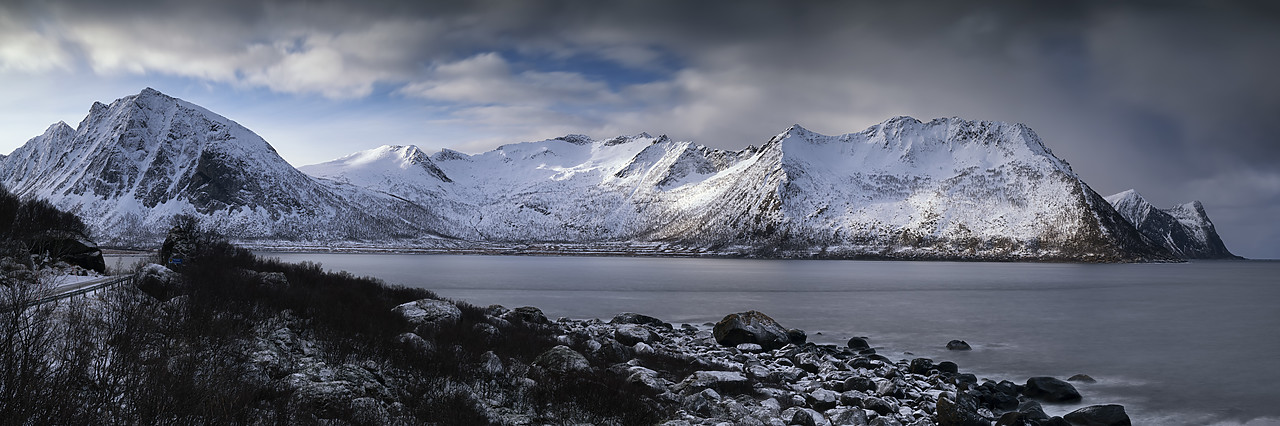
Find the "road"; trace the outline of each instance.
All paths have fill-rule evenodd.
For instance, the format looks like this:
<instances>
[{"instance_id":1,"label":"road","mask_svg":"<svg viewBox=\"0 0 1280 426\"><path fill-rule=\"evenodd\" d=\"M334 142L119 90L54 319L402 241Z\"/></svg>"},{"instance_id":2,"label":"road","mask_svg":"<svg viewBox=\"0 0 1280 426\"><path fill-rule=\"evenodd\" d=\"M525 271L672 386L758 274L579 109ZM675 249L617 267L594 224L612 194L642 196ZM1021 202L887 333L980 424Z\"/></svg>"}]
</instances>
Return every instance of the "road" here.
<instances>
[{"instance_id":1,"label":"road","mask_svg":"<svg viewBox=\"0 0 1280 426\"><path fill-rule=\"evenodd\" d=\"M65 298L70 297L113 286L133 282L133 275L117 275L79 282L56 287L50 291L47 295L28 303L22 304L25 306L33 306L51 302ZM8 312L13 310L15 306L0 306L0 312Z\"/></svg>"}]
</instances>

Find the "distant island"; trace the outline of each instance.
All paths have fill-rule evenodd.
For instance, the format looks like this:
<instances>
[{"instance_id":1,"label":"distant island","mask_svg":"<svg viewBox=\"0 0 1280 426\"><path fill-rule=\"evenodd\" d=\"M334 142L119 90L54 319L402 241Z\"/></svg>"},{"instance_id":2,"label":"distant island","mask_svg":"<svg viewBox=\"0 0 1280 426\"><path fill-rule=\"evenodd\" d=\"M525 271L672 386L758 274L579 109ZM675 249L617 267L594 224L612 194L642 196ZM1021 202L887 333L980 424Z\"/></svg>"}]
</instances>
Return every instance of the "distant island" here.
<instances>
[{"instance_id":1,"label":"distant island","mask_svg":"<svg viewBox=\"0 0 1280 426\"><path fill-rule=\"evenodd\" d=\"M728 256L807 258L1112 262L1171 261L1190 258L1232 258L1199 202L1164 210L1153 208L1133 191L1102 198L1025 125L945 117L927 122L898 116L856 133L826 137L795 125L759 145L730 152L644 133L599 140L580 135L508 145L474 156L446 149L430 155L413 146L385 146L316 165L293 168L254 132L206 109L149 88L106 105L97 102L77 128L60 122L0 160L1 182L15 194L42 199L81 216L104 247L155 247L176 214L191 214L222 235L253 247L339 250Z\"/></svg>"}]
</instances>

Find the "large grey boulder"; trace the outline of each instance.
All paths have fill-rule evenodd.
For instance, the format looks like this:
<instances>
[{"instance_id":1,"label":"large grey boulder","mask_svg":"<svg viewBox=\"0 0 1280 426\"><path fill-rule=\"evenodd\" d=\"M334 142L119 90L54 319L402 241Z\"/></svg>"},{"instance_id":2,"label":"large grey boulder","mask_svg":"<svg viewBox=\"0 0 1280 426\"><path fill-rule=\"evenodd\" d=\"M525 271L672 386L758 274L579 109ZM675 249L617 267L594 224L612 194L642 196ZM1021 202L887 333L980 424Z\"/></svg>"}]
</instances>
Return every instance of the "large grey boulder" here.
<instances>
[{"instance_id":1,"label":"large grey boulder","mask_svg":"<svg viewBox=\"0 0 1280 426\"><path fill-rule=\"evenodd\" d=\"M721 345L735 347L740 344L747 343L760 344L766 351L780 348L791 342L787 329L770 317L760 312L752 310L746 312L730 314L726 316L714 326L713 334L717 342Z\"/></svg>"},{"instance_id":2,"label":"large grey boulder","mask_svg":"<svg viewBox=\"0 0 1280 426\"><path fill-rule=\"evenodd\" d=\"M619 342L628 346L633 346L640 342L649 343L658 339L658 335L650 329L644 325L626 324L618 326L614 333L614 338Z\"/></svg>"},{"instance_id":3,"label":"large grey boulder","mask_svg":"<svg viewBox=\"0 0 1280 426\"><path fill-rule=\"evenodd\" d=\"M406 321L415 326L427 324L438 324L455 322L461 318L462 312L454 303L446 301L433 299L422 299L412 302L405 303L392 308L394 312L404 317Z\"/></svg>"},{"instance_id":4,"label":"large grey boulder","mask_svg":"<svg viewBox=\"0 0 1280 426\"><path fill-rule=\"evenodd\" d=\"M178 273L158 264L151 263L142 267L138 272L136 276L136 285L140 290L158 300L163 301L168 301L180 293L181 278Z\"/></svg>"},{"instance_id":5,"label":"large grey boulder","mask_svg":"<svg viewBox=\"0 0 1280 426\"><path fill-rule=\"evenodd\" d=\"M585 371L590 370L590 364L583 355L564 345L558 345L541 354L534 360L532 364L547 370L558 372Z\"/></svg>"}]
</instances>

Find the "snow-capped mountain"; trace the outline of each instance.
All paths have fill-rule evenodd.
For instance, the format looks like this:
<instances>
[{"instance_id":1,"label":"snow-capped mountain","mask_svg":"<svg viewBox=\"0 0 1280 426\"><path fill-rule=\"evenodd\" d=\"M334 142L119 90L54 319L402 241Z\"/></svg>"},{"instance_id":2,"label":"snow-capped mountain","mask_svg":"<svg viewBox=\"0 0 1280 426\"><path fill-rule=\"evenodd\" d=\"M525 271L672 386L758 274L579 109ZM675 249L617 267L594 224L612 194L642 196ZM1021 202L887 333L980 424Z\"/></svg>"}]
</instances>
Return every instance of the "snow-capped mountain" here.
<instances>
[{"instance_id":1,"label":"snow-capped mountain","mask_svg":"<svg viewBox=\"0 0 1280 426\"><path fill-rule=\"evenodd\" d=\"M1120 260L1167 258L1166 250L1151 244L1082 181L1025 126L950 118L924 122L900 116L858 133L827 137L795 125L758 147L730 152L643 134L595 141L581 135L508 145L476 156L445 150L429 158L449 182L423 168L388 167L371 174L365 165L405 148L384 147L302 169L322 179L375 189L425 205L444 203L470 213L467 228L442 230L442 234L473 240L508 243L646 241L753 255L924 258ZM427 195L416 188L432 188Z\"/></svg>"},{"instance_id":2,"label":"snow-capped mountain","mask_svg":"<svg viewBox=\"0 0 1280 426\"><path fill-rule=\"evenodd\" d=\"M426 217L430 215L417 205L383 197L359 188L323 185L287 164L266 141L243 126L200 107L148 88L137 95L121 98L108 105L94 103L88 115L75 129L60 121L0 161L3 184L15 193L48 199L61 208L78 213L104 241L117 243L151 239L167 228L171 216L185 212L203 217L205 224L222 233L243 238L287 238L294 239L367 238L385 237L392 233L380 230L407 228L399 215L376 212L394 212L410 217ZM367 209L371 205L380 205L384 209Z\"/></svg>"},{"instance_id":3,"label":"snow-capped mountain","mask_svg":"<svg viewBox=\"0 0 1280 426\"><path fill-rule=\"evenodd\" d=\"M1189 259L1234 259L1239 257L1229 252L1216 231L1199 200L1165 209L1157 209L1133 189L1106 197L1107 201L1128 221L1152 241L1162 245L1179 257Z\"/></svg>"},{"instance_id":4,"label":"snow-capped mountain","mask_svg":"<svg viewBox=\"0 0 1280 426\"><path fill-rule=\"evenodd\" d=\"M507 145L475 156L445 149L430 156L414 146L386 146L296 170L262 139L237 123L192 104L149 89L106 105L97 102L76 129L60 122L0 161L2 182L16 194L38 196L82 215L108 244L157 237L175 213L195 214L222 233L241 240L376 244L381 247L505 249L527 244L576 250L619 245L655 246L685 252L766 256L1026 260L1118 261L1172 259L1168 250L1148 240L1054 155L1027 126L952 118L926 122L900 116L857 133L826 137L795 125L759 146L731 152L644 133L599 140L580 135Z\"/></svg>"}]
</instances>

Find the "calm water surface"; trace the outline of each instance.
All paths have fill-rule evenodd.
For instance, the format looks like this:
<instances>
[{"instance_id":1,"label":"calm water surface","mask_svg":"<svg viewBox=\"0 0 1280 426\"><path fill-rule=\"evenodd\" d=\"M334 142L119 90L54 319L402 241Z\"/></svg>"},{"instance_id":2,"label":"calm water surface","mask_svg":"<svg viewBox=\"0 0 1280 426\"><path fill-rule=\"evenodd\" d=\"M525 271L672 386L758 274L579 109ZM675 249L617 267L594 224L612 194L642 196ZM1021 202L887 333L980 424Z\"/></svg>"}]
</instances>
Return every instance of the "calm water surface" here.
<instances>
[{"instance_id":1,"label":"calm water surface","mask_svg":"<svg viewBox=\"0 0 1280 426\"><path fill-rule=\"evenodd\" d=\"M538 306L550 317L609 318L620 312L641 312L675 323L700 324L717 321L726 314L753 309L767 313L785 326L807 330L811 341L842 344L851 336L864 336L889 358L927 357L958 362L962 369L990 379L1023 382L1030 376L1046 375L1064 378L1082 372L1099 380L1097 384L1077 384L1086 404L1123 403L1137 424L1278 424L1280 409L1280 264L1276 262L1206 262L1122 265L775 260L655 258L266 253L284 260L320 262L327 269L377 277L389 283L431 289L442 296L481 305ZM975 348L969 352L948 352L943 346L951 339L964 339ZM1047 412L1060 415L1080 405L1046 405Z\"/></svg>"}]
</instances>

